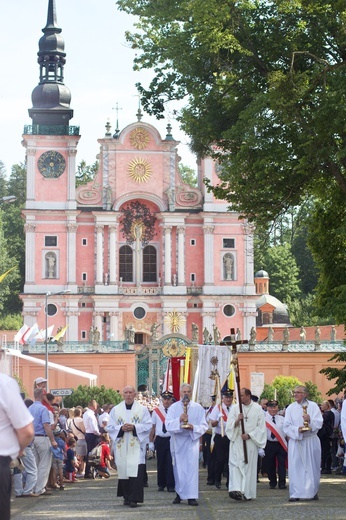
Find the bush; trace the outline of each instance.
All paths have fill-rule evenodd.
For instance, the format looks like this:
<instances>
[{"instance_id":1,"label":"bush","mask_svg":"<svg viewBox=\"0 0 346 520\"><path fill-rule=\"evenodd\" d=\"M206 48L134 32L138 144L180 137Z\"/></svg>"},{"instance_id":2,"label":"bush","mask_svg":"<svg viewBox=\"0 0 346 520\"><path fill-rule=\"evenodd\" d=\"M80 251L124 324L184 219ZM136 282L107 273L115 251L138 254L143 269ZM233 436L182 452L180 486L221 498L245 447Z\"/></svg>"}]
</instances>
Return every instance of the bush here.
<instances>
[{"instance_id":1,"label":"bush","mask_svg":"<svg viewBox=\"0 0 346 520\"><path fill-rule=\"evenodd\" d=\"M108 388L108 389L103 385L100 387L90 387L86 385L79 385L74 391L72 395L64 397L64 407L71 408L79 405L85 408L91 400L96 400L101 407L104 404L118 404L122 399L121 395L116 390Z\"/></svg>"},{"instance_id":2,"label":"bush","mask_svg":"<svg viewBox=\"0 0 346 520\"><path fill-rule=\"evenodd\" d=\"M15 330L17 331L22 327L23 323L23 317L19 314L8 314L10 315L6 315L0 316L0 330L8 331L9 330Z\"/></svg>"}]
</instances>

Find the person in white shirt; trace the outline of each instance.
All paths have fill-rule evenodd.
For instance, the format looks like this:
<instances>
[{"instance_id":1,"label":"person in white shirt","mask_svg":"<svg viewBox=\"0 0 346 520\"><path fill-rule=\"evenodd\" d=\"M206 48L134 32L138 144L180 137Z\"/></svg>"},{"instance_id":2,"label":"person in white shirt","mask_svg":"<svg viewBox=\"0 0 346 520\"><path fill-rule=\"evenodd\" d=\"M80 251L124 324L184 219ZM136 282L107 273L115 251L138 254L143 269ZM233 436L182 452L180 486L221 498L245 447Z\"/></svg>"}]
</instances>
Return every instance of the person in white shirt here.
<instances>
[{"instance_id":1,"label":"person in white shirt","mask_svg":"<svg viewBox=\"0 0 346 520\"><path fill-rule=\"evenodd\" d=\"M87 445L87 451L89 455L89 453L99 442L100 433L96 416L97 404L96 400L91 400L88 405L88 408L83 415L83 420L85 428L85 438ZM84 478L92 478L90 471L90 467L88 463L88 454L87 456L85 471L85 475Z\"/></svg>"},{"instance_id":2,"label":"person in white shirt","mask_svg":"<svg viewBox=\"0 0 346 520\"><path fill-rule=\"evenodd\" d=\"M103 413L100 414L98 418L99 429L101 433L105 433L106 431L106 429L105 429L108 423L109 419L109 411L110 407L108 404L104 404L102 407Z\"/></svg>"},{"instance_id":3,"label":"person in white shirt","mask_svg":"<svg viewBox=\"0 0 346 520\"><path fill-rule=\"evenodd\" d=\"M267 469L270 489L275 489L278 483L279 489L286 489L286 474L287 452L287 442L283 431L284 417L278 414L278 401L274 400L267 401L267 410L265 416L267 431L267 443L265 449L265 456L267 460Z\"/></svg>"},{"instance_id":4,"label":"person in white shirt","mask_svg":"<svg viewBox=\"0 0 346 520\"><path fill-rule=\"evenodd\" d=\"M229 449L229 445L230 441L225 433L226 424L233 400L233 390L226 389L222 394L222 401L221 406L215 406L210 414L209 418L211 422L211 426L215 428L214 433L214 445L213 450L215 454L215 485L217 489L221 489L221 481L225 466L226 467L227 477L226 487L228 488L228 471Z\"/></svg>"}]
</instances>

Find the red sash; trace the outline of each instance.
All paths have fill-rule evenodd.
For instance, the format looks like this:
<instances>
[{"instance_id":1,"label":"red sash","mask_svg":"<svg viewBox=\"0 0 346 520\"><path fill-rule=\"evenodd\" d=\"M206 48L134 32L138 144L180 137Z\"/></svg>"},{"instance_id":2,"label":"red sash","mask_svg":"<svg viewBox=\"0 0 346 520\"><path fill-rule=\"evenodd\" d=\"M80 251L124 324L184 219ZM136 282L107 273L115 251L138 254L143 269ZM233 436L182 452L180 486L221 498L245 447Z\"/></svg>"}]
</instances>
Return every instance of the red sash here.
<instances>
[{"instance_id":1,"label":"red sash","mask_svg":"<svg viewBox=\"0 0 346 520\"><path fill-rule=\"evenodd\" d=\"M165 421L166 417L163 414L159 408L155 408L154 410L157 414L161 420L164 425Z\"/></svg>"},{"instance_id":2,"label":"red sash","mask_svg":"<svg viewBox=\"0 0 346 520\"><path fill-rule=\"evenodd\" d=\"M275 436L278 441L285 450L286 452L288 451L287 444L286 440L281 435L272 422L269 422L266 418L266 426Z\"/></svg>"},{"instance_id":3,"label":"red sash","mask_svg":"<svg viewBox=\"0 0 346 520\"><path fill-rule=\"evenodd\" d=\"M222 407L222 405L220 405L220 411L222 414L223 419L226 424L228 418L225 411Z\"/></svg>"}]
</instances>

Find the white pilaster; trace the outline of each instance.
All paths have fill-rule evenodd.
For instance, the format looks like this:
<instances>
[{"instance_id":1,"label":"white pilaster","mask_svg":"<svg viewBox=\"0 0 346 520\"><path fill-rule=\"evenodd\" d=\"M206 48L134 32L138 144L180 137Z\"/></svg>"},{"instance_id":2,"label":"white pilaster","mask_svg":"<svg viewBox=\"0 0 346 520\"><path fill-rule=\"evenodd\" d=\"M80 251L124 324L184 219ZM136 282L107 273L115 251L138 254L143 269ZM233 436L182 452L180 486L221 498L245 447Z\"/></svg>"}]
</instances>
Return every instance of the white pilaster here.
<instances>
[{"instance_id":1,"label":"white pilaster","mask_svg":"<svg viewBox=\"0 0 346 520\"><path fill-rule=\"evenodd\" d=\"M80 314L79 312L75 311L68 311L66 314L66 325L69 325L68 326L65 337L67 341L79 341L81 338L78 337L78 318ZM78 307L78 301L73 305ZM71 303L69 305L71 308Z\"/></svg>"},{"instance_id":2,"label":"white pilaster","mask_svg":"<svg viewBox=\"0 0 346 520\"><path fill-rule=\"evenodd\" d=\"M77 142L69 142L68 147L68 178L67 195L68 199L67 203L69 209L76 209L75 183L75 173L77 170L76 164L76 160L77 148L76 150Z\"/></svg>"},{"instance_id":3,"label":"white pilaster","mask_svg":"<svg viewBox=\"0 0 346 520\"><path fill-rule=\"evenodd\" d=\"M103 284L103 234L104 226L102 225L97 225L96 228L97 237L96 242L96 284Z\"/></svg>"},{"instance_id":4,"label":"white pilaster","mask_svg":"<svg viewBox=\"0 0 346 520\"><path fill-rule=\"evenodd\" d=\"M185 286L185 227L183 226L179 226L177 227L178 239L178 285L181 285Z\"/></svg>"},{"instance_id":5,"label":"white pilaster","mask_svg":"<svg viewBox=\"0 0 346 520\"><path fill-rule=\"evenodd\" d=\"M109 233L110 237L109 242L110 251L109 262L109 266L110 284L117 285L117 246L116 239L117 225L109 225Z\"/></svg>"},{"instance_id":6,"label":"white pilaster","mask_svg":"<svg viewBox=\"0 0 346 520\"><path fill-rule=\"evenodd\" d=\"M68 232L67 235L67 278L67 283L70 285L76 284L76 238L77 224L74 220L74 222L68 222L67 227Z\"/></svg>"},{"instance_id":7,"label":"white pilaster","mask_svg":"<svg viewBox=\"0 0 346 520\"><path fill-rule=\"evenodd\" d=\"M26 284L31 283L35 283L35 228L35 224L31 223L27 223L25 226L26 240L26 246L25 251L26 249L25 270L25 280Z\"/></svg>"},{"instance_id":8,"label":"white pilaster","mask_svg":"<svg viewBox=\"0 0 346 520\"><path fill-rule=\"evenodd\" d=\"M100 334L100 341L103 341L103 313L99 312L100 313L94 313L94 320L95 326L98 330Z\"/></svg>"},{"instance_id":9,"label":"white pilaster","mask_svg":"<svg viewBox=\"0 0 346 520\"><path fill-rule=\"evenodd\" d=\"M36 154L36 148L29 146L26 150L27 175L26 186L26 194L27 200L34 201L35 199L35 176L36 160L35 162Z\"/></svg>"},{"instance_id":10,"label":"white pilaster","mask_svg":"<svg viewBox=\"0 0 346 520\"><path fill-rule=\"evenodd\" d=\"M110 314L109 312L110 318L110 341L118 341L119 339L119 333L118 329L119 323L119 313L117 312L111 312Z\"/></svg>"},{"instance_id":11,"label":"white pilaster","mask_svg":"<svg viewBox=\"0 0 346 520\"><path fill-rule=\"evenodd\" d=\"M204 281L205 285L212 285L214 282L214 255L213 238L214 226L210 224L206 224L203 226L204 236Z\"/></svg>"},{"instance_id":12,"label":"white pilaster","mask_svg":"<svg viewBox=\"0 0 346 520\"><path fill-rule=\"evenodd\" d=\"M164 226L164 234L165 238L164 243L164 258L165 264L164 275L164 285L171 285L172 281L171 276L172 278L172 263L171 259L172 247L172 226Z\"/></svg>"}]
</instances>

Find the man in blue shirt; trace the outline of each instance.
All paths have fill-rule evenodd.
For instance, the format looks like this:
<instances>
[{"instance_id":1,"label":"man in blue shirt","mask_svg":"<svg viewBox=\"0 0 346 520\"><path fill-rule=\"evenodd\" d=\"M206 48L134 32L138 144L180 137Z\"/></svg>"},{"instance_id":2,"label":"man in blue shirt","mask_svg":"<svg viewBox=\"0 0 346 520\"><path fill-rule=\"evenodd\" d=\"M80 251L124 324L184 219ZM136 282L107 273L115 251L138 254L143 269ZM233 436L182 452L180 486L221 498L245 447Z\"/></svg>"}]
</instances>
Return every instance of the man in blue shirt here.
<instances>
[{"instance_id":1,"label":"man in blue shirt","mask_svg":"<svg viewBox=\"0 0 346 520\"><path fill-rule=\"evenodd\" d=\"M28 408L34 419L34 429L35 433L33 445L33 450L35 457L37 468L37 480L34 493L40 494L52 494L45 489L48 479L52 461L52 453L50 449L51 446L57 447L57 443L54 437L51 426L49 413L47 408L42 403L44 392L43 388L36 388L34 391L34 403Z\"/></svg>"}]
</instances>

